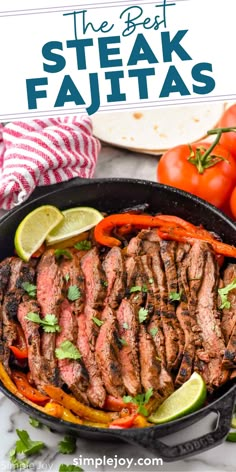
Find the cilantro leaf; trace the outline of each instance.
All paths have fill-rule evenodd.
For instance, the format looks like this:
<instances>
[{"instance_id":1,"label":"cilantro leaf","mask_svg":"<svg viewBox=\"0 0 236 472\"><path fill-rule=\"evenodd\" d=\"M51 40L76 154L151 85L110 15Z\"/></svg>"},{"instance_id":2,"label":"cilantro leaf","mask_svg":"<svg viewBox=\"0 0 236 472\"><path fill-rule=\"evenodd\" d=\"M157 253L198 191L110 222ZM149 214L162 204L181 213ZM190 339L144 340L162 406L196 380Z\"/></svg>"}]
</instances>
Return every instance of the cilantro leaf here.
<instances>
[{"instance_id":1,"label":"cilantro leaf","mask_svg":"<svg viewBox=\"0 0 236 472\"><path fill-rule=\"evenodd\" d=\"M148 411L145 407L145 406L153 395L153 388L149 388L145 393L139 394L134 397L128 396L123 396L123 399L124 403L132 403L138 406L137 412L145 416L148 416Z\"/></svg>"},{"instance_id":2,"label":"cilantro leaf","mask_svg":"<svg viewBox=\"0 0 236 472\"><path fill-rule=\"evenodd\" d=\"M67 259L71 260L72 259L72 255L70 251L65 249L55 249L54 254L57 261L60 261L61 258L64 257Z\"/></svg>"},{"instance_id":3,"label":"cilantro leaf","mask_svg":"<svg viewBox=\"0 0 236 472\"><path fill-rule=\"evenodd\" d=\"M140 308L139 313L138 311L139 323L143 323L146 319L148 315L148 310L144 308Z\"/></svg>"},{"instance_id":4,"label":"cilantro leaf","mask_svg":"<svg viewBox=\"0 0 236 472\"><path fill-rule=\"evenodd\" d=\"M150 329L150 333L152 337L155 337L158 331L158 327L154 327Z\"/></svg>"},{"instance_id":5,"label":"cilantro leaf","mask_svg":"<svg viewBox=\"0 0 236 472\"><path fill-rule=\"evenodd\" d=\"M42 427L42 423L38 420L37 419L30 416L29 419L29 424L35 428L38 428Z\"/></svg>"},{"instance_id":6,"label":"cilantro leaf","mask_svg":"<svg viewBox=\"0 0 236 472\"><path fill-rule=\"evenodd\" d=\"M154 283L154 279L151 277L150 279L149 277L149 282L150 284Z\"/></svg>"},{"instance_id":7,"label":"cilantro leaf","mask_svg":"<svg viewBox=\"0 0 236 472\"><path fill-rule=\"evenodd\" d=\"M91 249L92 245L91 241L87 240L84 240L77 242L74 246L76 249L81 250L87 251Z\"/></svg>"},{"instance_id":8,"label":"cilantro leaf","mask_svg":"<svg viewBox=\"0 0 236 472\"><path fill-rule=\"evenodd\" d=\"M75 345L70 341L69 340L65 340L65 341L61 343L59 347L55 349L55 354L58 359L72 359L77 360L81 358L82 357L79 351Z\"/></svg>"},{"instance_id":9,"label":"cilantro leaf","mask_svg":"<svg viewBox=\"0 0 236 472\"><path fill-rule=\"evenodd\" d=\"M131 329L130 328L128 324L129 323L124 322L123 324L123 328L127 330Z\"/></svg>"},{"instance_id":10,"label":"cilantro leaf","mask_svg":"<svg viewBox=\"0 0 236 472\"><path fill-rule=\"evenodd\" d=\"M108 282L105 280L101 280L102 285L105 287L109 286L108 285Z\"/></svg>"},{"instance_id":11,"label":"cilantro leaf","mask_svg":"<svg viewBox=\"0 0 236 472\"><path fill-rule=\"evenodd\" d=\"M73 436L66 435L63 439L63 440L59 442L58 447L60 453L65 454L70 454L75 452L76 448L76 438L72 437Z\"/></svg>"},{"instance_id":12,"label":"cilantro leaf","mask_svg":"<svg viewBox=\"0 0 236 472\"><path fill-rule=\"evenodd\" d=\"M28 293L29 297L34 298L36 297L36 292L37 288L36 285L34 285L28 282L23 282L22 285L21 285L24 290Z\"/></svg>"},{"instance_id":13,"label":"cilantro leaf","mask_svg":"<svg viewBox=\"0 0 236 472\"><path fill-rule=\"evenodd\" d=\"M16 432L19 438L20 439L16 441L16 445L15 450L16 448L16 453L23 453L26 455L32 455L37 453L46 446L45 445L44 443L40 441L32 441L27 431L23 430L16 429Z\"/></svg>"},{"instance_id":14,"label":"cilantro leaf","mask_svg":"<svg viewBox=\"0 0 236 472\"><path fill-rule=\"evenodd\" d=\"M96 317L92 317L92 321L98 326L99 326L99 327L103 325L104 322Z\"/></svg>"},{"instance_id":15,"label":"cilantro leaf","mask_svg":"<svg viewBox=\"0 0 236 472\"><path fill-rule=\"evenodd\" d=\"M232 282L226 286L220 289L218 289L218 292L221 298L221 303L222 301L220 308L223 309L225 308L228 309L232 306L231 305L230 301L228 301L227 296L230 291L236 288L236 278L234 278Z\"/></svg>"},{"instance_id":16,"label":"cilantro leaf","mask_svg":"<svg viewBox=\"0 0 236 472\"><path fill-rule=\"evenodd\" d=\"M140 292L147 292L147 287L145 283L144 285L140 286L135 286L131 287L129 291L131 292L129 293Z\"/></svg>"},{"instance_id":17,"label":"cilantro leaf","mask_svg":"<svg viewBox=\"0 0 236 472\"><path fill-rule=\"evenodd\" d=\"M71 465L61 464L59 468L59 472L83 472L83 469L80 467L75 465Z\"/></svg>"},{"instance_id":18,"label":"cilantro leaf","mask_svg":"<svg viewBox=\"0 0 236 472\"><path fill-rule=\"evenodd\" d=\"M9 455L10 463L13 465L14 469L27 469L29 465L29 461L27 458L19 459L18 460L16 448L15 448L11 450L10 449Z\"/></svg>"},{"instance_id":19,"label":"cilantro leaf","mask_svg":"<svg viewBox=\"0 0 236 472\"><path fill-rule=\"evenodd\" d=\"M42 326L43 330L48 333L60 332L60 327L58 323L57 317L53 314L46 314L46 315L42 320L40 317L38 313L30 312L25 316L25 320L26 319Z\"/></svg>"},{"instance_id":20,"label":"cilantro leaf","mask_svg":"<svg viewBox=\"0 0 236 472\"><path fill-rule=\"evenodd\" d=\"M80 298L81 297L81 293L79 289L76 285L71 285L68 289L67 297L69 301L74 301Z\"/></svg>"},{"instance_id":21,"label":"cilantro leaf","mask_svg":"<svg viewBox=\"0 0 236 472\"><path fill-rule=\"evenodd\" d=\"M118 338L119 342L124 346L128 346L128 345L127 341L123 338Z\"/></svg>"},{"instance_id":22,"label":"cilantro leaf","mask_svg":"<svg viewBox=\"0 0 236 472\"><path fill-rule=\"evenodd\" d=\"M170 292L169 299L171 301L180 301L181 299L182 291L178 292L180 293L176 292L172 291L174 292Z\"/></svg>"},{"instance_id":23,"label":"cilantro leaf","mask_svg":"<svg viewBox=\"0 0 236 472\"><path fill-rule=\"evenodd\" d=\"M64 279L67 283L70 279L70 275L68 272L66 275L65 273Z\"/></svg>"}]
</instances>

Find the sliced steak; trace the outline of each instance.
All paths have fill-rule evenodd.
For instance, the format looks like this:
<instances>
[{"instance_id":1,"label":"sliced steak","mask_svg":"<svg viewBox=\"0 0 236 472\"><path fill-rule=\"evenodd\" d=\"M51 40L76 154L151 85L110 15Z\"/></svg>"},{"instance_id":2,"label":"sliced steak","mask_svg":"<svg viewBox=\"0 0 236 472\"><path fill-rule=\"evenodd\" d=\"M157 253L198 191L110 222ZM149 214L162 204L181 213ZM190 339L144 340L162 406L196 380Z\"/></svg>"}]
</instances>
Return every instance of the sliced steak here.
<instances>
[{"instance_id":1,"label":"sliced steak","mask_svg":"<svg viewBox=\"0 0 236 472\"><path fill-rule=\"evenodd\" d=\"M121 347L119 339L117 320L115 318L113 310L108 306L106 306L102 315L103 324L100 328L96 344L96 357L97 365L100 371L103 382L107 392L117 398L125 394L125 388L122 380L121 369L119 358L119 348Z\"/></svg>"},{"instance_id":2,"label":"sliced steak","mask_svg":"<svg viewBox=\"0 0 236 472\"><path fill-rule=\"evenodd\" d=\"M92 350L95 350L96 341L99 331L99 326L94 322L94 318L101 319L102 310L106 293L106 278L99 257L98 251L96 248L92 248L81 260L81 266L82 270L85 280L85 305L84 312L86 316L86 329L91 351Z\"/></svg>"},{"instance_id":3,"label":"sliced steak","mask_svg":"<svg viewBox=\"0 0 236 472\"><path fill-rule=\"evenodd\" d=\"M223 311L221 323L221 327L224 337L226 345L227 345L232 334L236 321L236 289L228 291L227 299L230 304L230 308L224 308ZM233 282L236 278L236 264L229 264L226 268L224 272L223 281L223 285L224 287L228 285Z\"/></svg>"},{"instance_id":4,"label":"sliced steak","mask_svg":"<svg viewBox=\"0 0 236 472\"><path fill-rule=\"evenodd\" d=\"M85 279L86 304L90 306L95 309L102 309L103 305L106 294L106 279L105 274L100 261L98 251L95 247L94 249L89 250L85 256L81 260L81 266Z\"/></svg>"},{"instance_id":5,"label":"sliced steak","mask_svg":"<svg viewBox=\"0 0 236 472\"><path fill-rule=\"evenodd\" d=\"M84 309L85 293L85 289L84 276L82 271L80 262L81 260L81 252L74 249L70 249L69 253L70 252L72 256L72 259L65 259L61 262L59 266L63 276L64 282L64 293L66 298L68 290L71 286L76 286L79 291L79 295L78 299L74 300L72 305L73 307L73 312L77 314L82 313Z\"/></svg>"},{"instance_id":6,"label":"sliced steak","mask_svg":"<svg viewBox=\"0 0 236 472\"><path fill-rule=\"evenodd\" d=\"M171 300L171 293L178 293L178 284L176 263L175 259L176 257L177 243L170 241L160 241L160 252L162 260L163 261L165 270L169 300ZM174 368L178 368L181 362L183 354L184 346L184 333L182 328L176 315L175 304L168 301L168 316L172 317L174 326L177 334L178 340L178 353L174 367Z\"/></svg>"},{"instance_id":7,"label":"sliced steak","mask_svg":"<svg viewBox=\"0 0 236 472\"><path fill-rule=\"evenodd\" d=\"M4 349L3 346L3 338L2 340L3 334L3 326L2 307L2 303L5 292L7 289L11 271L11 258L10 258L3 260L0 264L0 361L2 361Z\"/></svg>"},{"instance_id":8,"label":"sliced steak","mask_svg":"<svg viewBox=\"0 0 236 472\"><path fill-rule=\"evenodd\" d=\"M107 293L105 303L109 303L111 308L116 309L125 295L126 287L126 276L124 260L121 249L117 247L113 247L108 253L105 258L103 263L103 267L106 275L107 283Z\"/></svg>"},{"instance_id":9,"label":"sliced steak","mask_svg":"<svg viewBox=\"0 0 236 472\"><path fill-rule=\"evenodd\" d=\"M196 317L197 323L201 330L202 344L202 350L196 352L197 358L204 361L207 365L203 365L202 374L209 390L219 386L227 380L228 375L227 371L222 368L222 362L225 346L220 324L217 308L217 301L219 277L219 268L214 255L211 251L211 247L206 243L200 243L203 251L206 251L206 260L202 282L197 298ZM199 369L199 363L196 368Z\"/></svg>"},{"instance_id":10,"label":"sliced steak","mask_svg":"<svg viewBox=\"0 0 236 472\"><path fill-rule=\"evenodd\" d=\"M60 306L62 299L62 291L64 283L62 273L55 259L54 250L50 249L43 254L37 268L37 299L41 309L41 313L43 318L48 314L54 314L59 321ZM55 356L56 338L56 333L50 333L42 332L41 345L42 354L48 362L49 373L48 374L51 379L54 379L53 383L58 386L59 382L59 373L57 363Z\"/></svg>"},{"instance_id":11,"label":"sliced steak","mask_svg":"<svg viewBox=\"0 0 236 472\"><path fill-rule=\"evenodd\" d=\"M126 267L127 277L127 293L130 297L130 301L137 307L144 306L146 302L146 277L142 263L141 258L138 256L132 257L127 258L125 263Z\"/></svg>"},{"instance_id":12,"label":"sliced steak","mask_svg":"<svg viewBox=\"0 0 236 472\"><path fill-rule=\"evenodd\" d=\"M3 353L3 363L5 368L9 373L10 369L9 367L10 351L9 347L14 344L18 337L18 322L17 317L18 307L26 291L22 287L22 282L27 282L32 283L34 280L35 271L30 265L25 263L20 259L16 258L12 258L11 263L11 274L9 280L8 288L4 298L2 306L3 334L3 342L4 346Z\"/></svg>"},{"instance_id":13,"label":"sliced steak","mask_svg":"<svg viewBox=\"0 0 236 472\"><path fill-rule=\"evenodd\" d=\"M19 304L18 311L18 319L24 332L25 338L27 344L28 352L28 362L31 376L36 386L42 390L43 384L52 383L54 380L54 378L51 379L49 375L48 363L45 357L41 355L41 349L40 328L38 324L26 319L29 312L40 314L40 308L37 302L25 296L23 301Z\"/></svg>"},{"instance_id":14,"label":"sliced steak","mask_svg":"<svg viewBox=\"0 0 236 472\"><path fill-rule=\"evenodd\" d=\"M124 385L127 391L130 395L135 396L141 392L140 371L140 367L138 353L138 340L139 326L136 314L135 308L128 299L123 299L116 313L117 321L118 321L119 337L123 340L119 353L122 375Z\"/></svg>"},{"instance_id":15,"label":"sliced steak","mask_svg":"<svg viewBox=\"0 0 236 472\"><path fill-rule=\"evenodd\" d=\"M152 336L147 332L145 326L141 324L139 332L139 354L141 370L141 383L143 388L145 392L152 388L153 392L153 396L160 400L160 405L164 398L162 391L160 394L160 380L159 378L161 370L161 361L157 358L155 346L153 342Z\"/></svg>"},{"instance_id":16,"label":"sliced steak","mask_svg":"<svg viewBox=\"0 0 236 472\"><path fill-rule=\"evenodd\" d=\"M236 322L232 331L231 335L224 353L223 364L224 367L228 369L236 369Z\"/></svg>"},{"instance_id":17,"label":"sliced steak","mask_svg":"<svg viewBox=\"0 0 236 472\"><path fill-rule=\"evenodd\" d=\"M99 407L102 408L104 404L106 398L106 394L100 374L96 361L95 357L95 353L90 350L89 341L86 328L86 314L82 314L77 317L78 327L78 333L77 344L87 371L89 375L89 384L86 393L90 403L95 407Z\"/></svg>"},{"instance_id":18,"label":"sliced steak","mask_svg":"<svg viewBox=\"0 0 236 472\"><path fill-rule=\"evenodd\" d=\"M176 257L178 281L178 291L181 297L181 300L176 310L176 315L179 321L181 327L184 333L185 341L182 361L175 381L176 385L181 385L190 378L194 368L195 348L195 337L193 329L196 324L196 322L189 312L187 296L185 289L189 293L188 279L187 274L189 258L188 260L188 254L190 250L190 246L186 244L178 244L176 252Z\"/></svg>"},{"instance_id":19,"label":"sliced steak","mask_svg":"<svg viewBox=\"0 0 236 472\"><path fill-rule=\"evenodd\" d=\"M86 392L89 382L89 376L84 364L83 359L78 360L70 359L58 359L58 365L61 379L69 388L77 399L86 403L88 403ZM66 299L62 302L59 319L59 323L61 330L56 339L56 348L60 348L62 342L69 341L76 346L77 342L77 334L78 328L77 323L77 319L74 313L73 305Z\"/></svg>"}]
</instances>

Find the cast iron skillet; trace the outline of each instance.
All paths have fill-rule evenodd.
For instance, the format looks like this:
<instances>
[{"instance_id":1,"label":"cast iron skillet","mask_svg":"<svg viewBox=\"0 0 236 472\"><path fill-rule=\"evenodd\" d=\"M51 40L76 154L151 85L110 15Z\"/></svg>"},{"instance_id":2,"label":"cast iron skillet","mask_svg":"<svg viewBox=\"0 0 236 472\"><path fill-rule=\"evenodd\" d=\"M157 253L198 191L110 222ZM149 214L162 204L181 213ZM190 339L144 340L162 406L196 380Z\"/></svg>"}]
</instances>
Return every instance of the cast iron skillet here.
<instances>
[{"instance_id":1,"label":"cast iron skillet","mask_svg":"<svg viewBox=\"0 0 236 472\"><path fill-rule=\"evenodd\" d=\"M221 236L224 241L230 244L236 244L236 225L217 209L205 202L191 195L173 188L145 181L126 179L100 179L87 181L79 179L74 179L68 182L49 187L41 187L34 192L30 200L4 217L0 222L0 259L13 254L13 240L15 229L24 216L30 211L42 204L53 204L62 209L80 205L92 206L100 210L111 213L141 203L147 202L150 206L150 212L161 212L180 216L196 224L203 224L207 229L212 230ZM165 461L172 461L181 459L196 453L204 451L221 443L228 433L230 426L236 395L236 385L232 383L217 391L217 398L200 410L185 417L163 425L153 426L145 429L115 430L107 430L77 425L45 415L21 401L0 384L0 390L15 403L21 407L27 414L32 415L55 430L65 433L75 434L87 438L105 441L114 440L118 441L122 440L142 447L161 457ZM173 446L166 445L159 438L181 430L205 417L212 412L218 413L215 430L195 439Z\"/></svg>"}]
</instances>

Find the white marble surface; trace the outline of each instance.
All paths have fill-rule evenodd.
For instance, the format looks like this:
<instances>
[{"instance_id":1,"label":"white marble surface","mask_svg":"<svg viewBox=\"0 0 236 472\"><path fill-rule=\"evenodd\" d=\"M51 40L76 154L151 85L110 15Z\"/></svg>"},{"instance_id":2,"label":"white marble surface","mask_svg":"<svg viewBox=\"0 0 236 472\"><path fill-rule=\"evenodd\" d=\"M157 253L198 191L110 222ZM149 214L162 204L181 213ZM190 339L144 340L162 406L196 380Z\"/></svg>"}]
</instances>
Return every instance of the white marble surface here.
<instances>
[{"instance_id":1,"label":"white marble surface","mask_svg":"<svg viewBox=\"0 0 236 472\"><path fill-rule=\"evenodd\" d=\"M129 470L134 472L139 471L154 471L161 470L167 472L171 471L226 472L236 471L236 446L232 443L225 443L211 450L188 459L160 465L147 465L140 466L134 465L140 458L147 459L153 459L152 455L143 453L140 449L130 445L90 441L78 438L76 452L69 455L63 455L57 452L57 446L62 436L47 429L39 430L29 425L28 417L6 398L0 395L0 472L12 470L8 455L16 440L16 428L27 430L33 439L42 439L46 445L45 449L39 456L30 458L30 470L58 472L60 463L72 464L74 458L93 459L104 457L116 459L133 459L133 465L128 469L122 465L116 468L111 465L103 465L96 468L95 465L82 465L83 469L87 472L99 470L104 472ZM155 174L157 162L157 158L152 156L135 154L104 146L100 155L96 171L95 177L136 177L155 181ZM171 438L171 443L179 443L187 439L191 436L197 437L199 433L206 433L211 424L211 420L203 425L189 427L188 431L179 433Z\"/></svg>"}]
</instances>

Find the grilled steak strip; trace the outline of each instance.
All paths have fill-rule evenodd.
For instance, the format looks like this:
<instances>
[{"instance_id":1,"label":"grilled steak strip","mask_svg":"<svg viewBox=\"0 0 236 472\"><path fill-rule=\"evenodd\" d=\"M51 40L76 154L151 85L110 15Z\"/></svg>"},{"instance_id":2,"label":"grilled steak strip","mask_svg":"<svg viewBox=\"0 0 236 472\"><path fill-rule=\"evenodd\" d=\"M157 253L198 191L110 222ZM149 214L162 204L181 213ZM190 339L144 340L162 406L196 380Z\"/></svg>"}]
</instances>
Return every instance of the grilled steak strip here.
<instances>
[{"instance_id":1,"label":"grilled steak strip","mask_svg":"<svg viewBox=\"0 0 236 472\"><path fill-rule=\"evenodd\" d=\"M3 344L3 338L2 340L3 334L3 326L2 307L2 303L5 291L7 290L7 288L10 276L11 270L11 258L7 258L0 263L0 361L2 361L4 349Z\"/></svg>"},{"instance_id":2,"label":"grilled steak strip","mask_svg":"<svg viewBox=\"0 0 236 472\"><path fill-rule=\"evenodd\" d=\"M202 374L209 390L219 386L227 380L228 374L226 370L222 369L222 362L225 346L220 326L220 322L217 309L217 301L219 277L219 268L214 255L211 251L211 247L206 243L199 243L203 251L206 252L206 260L204 274L201 286L198 294L196 312L196 318L198 325L201 329L202 343L202 351L197 351L196 354L199 359L207 362L207 368L203 369Z\"/></svg>"},{"instance_id":3,"label":"grilled steak strip","mask_svg":"<svg viewBox=\"0 0 236 472\"><path fill-rule=\"evenodd\" d=\"M126 276L124 260L121 249L117 247L113 247L108 253L105 258L103 263L103 267L106 275L107 283L107 293L105 303L109 303L111 308L116 309L125 295L126 287Z\"/></svg>"},{"instance_id":4,"label":"grilled steak strip","mask_svg":"<svg viewBox=\"0 0 236 472\"><path fill-rule=\"evenodd\" d=\"M139 354L141 369L141 383L145 392L151 388L153 389L153 396L157 399L159 399L157 406L162 403L164 399L163 392L160 386L160 382L159 378L161 370L161 364L160 359L157 358L155 346L153 342L152 336L146 331L146 327L144 325L140 325L139 336Z\"/></svg>"},{"instance_id":5,"label":"grilled steak strip","mask_svg":"<svg viewBox=\"0 0 236 472\"><path fill-rule=\"evenodd\" d=\"M81 260L81 266L82 270L85 280L85 305L84 312L86 316L86 329L90 346L90 349L94 351L97 337L98 336L99 328L92 318L99 318L100 320L104 301L106 294L106 281L105 274L103 270L102 265L99 258L98 250L94 248L89 250L85 256Z\"/></svg>"},{"instance_id":6,"label":"grilled steak strip","mask_svg":"<svg viewBox=\"0 0 236 472\"><path fill-rule=\"evenodd\" d=\"M107 392L117 398L125 394L125 388L122 380L121 369L119 358L119 350L121 346L119 339L117 320L115 318L113 310L108 306L106 306L102 315L103 324L100 329L96 344L96 357L97 365L100 371L103 382Z\"/></svg>"},{"instance_id":7,"label":"grilled steak strip","mask_svg":"<svg viewBox=\"0 0 236 472\"><path fill-rule=\"evenodd\" d=\"M19 304L17 316L23 330L25 336L28 352L28 362L31 376L35 384L39 389L43 391L43 384L47 383L54 380L48 378L48 363L45 357L41 355L41 350L40 346L41 342L40 337L40 328L38 324L26 319L27 314L30 312L40 314L40 308L37 301L30 299L26 294L23 301Z\"/></svg>"},{"instance_id":8,"label":"grilled steak strip","mask_svg":"<svg viewBox=\"0 0 236 472\"><path fill-rule=\"evenodd\" d=\"M63 280L62 273L55 259L54 250L50 249L43 254L37 268L37 299L41 309L41 313L43 318L48 314L54 314L59 321L60 306L62 299ZM56 338L56 333L49 333L43 332L41 338L41 346L42 354L48 362L48 377L55 386L60 384L59 372L55 356Z\"/></svg>"},{"instance_id":9,"label":"grilled steak strip","mask_svg":"<svg viewBox=\"0 0 236 472\"><path fill-rule=\"evenodd\" d=\"M73 312L77 314L82 313L84 309L85 293L85 287L84 276L82 271L80 261L81 263L81 257L85 253L72 248L69 251L73 259L64 259L59 265L64 281L64 289L63 289L65 297L67 297L68 291L71 286L76 286L79 290L79 295L78 299L74 300L72 304Z\"/></svg>"},{"instance_id":10,"label":"grilled steak strip","mask_svg":"<svg viewBox=\"0 0 236 472\"><path fill-rule=\"evenodd\" d=\"M84 364L83 359L79 360L69 359L58 359L58 366L61 378L73 393L78 400L88 403L86 392L89 381L89 376ZM59 323L61 330L56 339L56 348L60 348L61 344L66 341L69 341L76 346L77 342L77 320L74 314L74 306L66 299L62 301L59 319Z\"/></svg>"},{"instance_id":11,"label":"grilled steak strip","mask_svg":"<svg viewBox=\"0 0 236 472\"><path fill-rule=\"evenodd\" d=\"M233 332L236 321L236 288L228 292L227 299L230 304L230 308L224 308L222 312L221 328L223 333L226 345L227 345ZM236 264L229 264L226 268L224 272L223 279L223 288L233 282L234 279L236 279Z\"/></svg>"},{"instance_id":12,"label":"grilled steak strip","mask_svg":"<svg viewBox=\"0 0 236 472\"><path fill-rule=\"evenodd\" d=\"M146 303L145 307L148 311L151 318L151 320L148 325L147 331L151 337L153 343L155 347L155 364L157 359L160 363L159 370L159 386L158 390L161 394L161 395L166 397L172 393L174 389L172 378L166 369L165 343L160 316L159 296L158 289L153 277L152 268L152 260L150 255L142 255L141 259L146 277L147 295ZM151 346L151 353L153 350ZM150 251L152 249L149 247Z\"/></svg>"},{"instance_id":13,"label":"grilled steak strip","mask_svg":"<svg viewBox=\"0 0 236 472\"><path fill-rule=\"evenodd\" d=\"M177 243L170 241L160 241L160 252L162 260L164 264L165 271L168 291L168 296L170 301L171 293L175 293L178 292L178 287L177 272L175 262L175 255L177 248ZM175 308L174 304L169 301L168 304L168 314L173 320L173 324L177 333L178 341L178 354L175 363L173 367L174 369L178 368L181 362L183 354L184 346L184 334L178 319L175 312Z\"/></svg>"},{"instance_id":14,"label":"grilled steak strip","mask_svg":"<svg viewBox=\"0 0 236 472\"><path fill-rule=\"evenodd\" d=\"M3 330L3 339L4 345L3 360L3 364L6 370L10 373L9 363L10 355L10 351L9 347L17 341L18 335L18 325L17 314L19 305L25 292L22 286L23 281L31 283L34 281L35 270L30 265L25 263L20 258L12 258L11 263L11 274L9 279L9 283L7 291L4 297L2 308Z\"/></svg>"},{"instance_id":15,"label":"grilled steak strip","mask_svg":"<svg viewBox=\"0 0 236 472\"><path fill-rule=\"evenodd\" d=\"M96 361L95 357L95 353L90 350L89 341L86 328L86 314L80 314L77 318L78 327L78 331L77 344L87 371L89 375L89 384L86 393L90 403L95 407L99 407L102 408L104 404L106 398L106 394L100 374Z\"/></svg>"},{"instance_id":16,"label":"grilled steak strip","mask_svg":"<svg viewBox=\"0 0 236 472\"><path fill-rule=\"evenodd\" d=\"M138 340L139 326L135 308L128 299L123 299L116 313L118 324L119 336L123 341L119 353L123 383L127 391L130 395L135 396L141 392L140 371L140 367L138 353Z\"/></svg>"},{"instance_id":17,"label":"grilled steak strip","mask_svg":"<svg viewBox=\"0 0 236 472\"><path fill-rule=\"evenodd\" d=\"M193 329L196 324L189 311L188 306L187 296L185 290L189 291L187 275L188 261L188 257L186 257L190 250L190 246L185 244L178 244L176 252L176 257L178 281L178 291L181 296L181 300L176 310L176 315L179 321L181 327L184 333L185 341L183 356L179 370L177 376L175 380L176 385L180 385L189 379L193 371L194 366L195 350L195 338L194 334Z\"/></svg>"}]
</instances>

